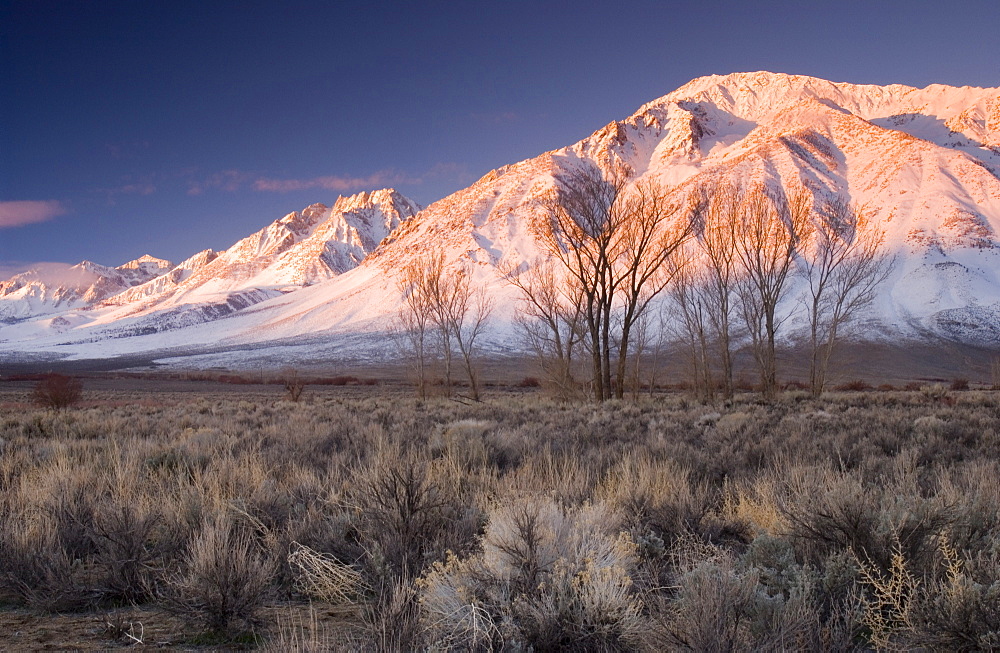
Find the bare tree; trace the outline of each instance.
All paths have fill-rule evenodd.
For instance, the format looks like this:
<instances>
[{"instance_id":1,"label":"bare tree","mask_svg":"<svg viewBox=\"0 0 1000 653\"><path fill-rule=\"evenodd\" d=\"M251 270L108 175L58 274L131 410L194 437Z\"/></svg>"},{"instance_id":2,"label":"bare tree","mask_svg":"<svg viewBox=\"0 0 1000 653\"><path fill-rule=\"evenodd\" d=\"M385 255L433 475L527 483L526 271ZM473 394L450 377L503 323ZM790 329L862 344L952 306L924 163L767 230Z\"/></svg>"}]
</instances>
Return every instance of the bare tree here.
<instances>
[{"instance_id":1,"label":"bare tree","mask_svg":"<svg viewBox=\"0 0 1000 653\"><path fill-rule=\"evenodd\" d=\"M713 349L711 332L713 319L710 315L712 308L712 288L708 270L703 266L697 267L690 262L677 272L675 282L671 290L671 295L675 312L674 325L688 353L688 361L692 386L696 395L708 401L713 400L715 383L712 372ZM687 247L689 259L694 257L699 246L693 245Z\"/></svg>"},{"instance_id":2,"label":"bare tree","mask_svg":"<svg viewBox=\"0 0 1000 653\"><path fill-rule=\"evenodd\" d=\"M399 346L407 360L411 362L416 379L418 395L422 398L427 398L429 365L433 353L432 332L434 327L432 303L429 294L428 270L417 261L406 266L397 285L404 298L404 303L399 309L393 331Z\"/></svg>"},{"instance_id":3,"label":"bare tree","mask_svg":"<svg viewBox=\"0 0 1000 653\"><path fill-rule=\"evenodd\" d=\"M703 255L705 274L703 283L699 284L701 298L706 306L720 370L722 391L725 398L731 398L734 392L732 343L734 338L733 320L736 301L735 295L739 263L736 246L743 202L743 191L730 183L706 188L702 187L694 197L690 209L697 234L697 242Z\"/></svg>"},{"instance_id":4,"label":"bare tree","mask_svg":"<svg viewBox=\"0 0 1000 653\"><path fill-rule=\"evenodd\" d=\"M444 382L447 396L451 396L454 383L452 374L454 353L453 344L454 333L450 318L455 309L451 304L456 301L455 278L445 272L444 252L436 250L416 264L422 269L421 292L428 302L431 322L435 328L440 344L440 352L444 365Z\"/></svg>"},{"instance_id":5,"label":"bare tree","mask_svg":"<svg viewBox=\"0 0 1000 653\"><path fill-rule=\"evenodd\" d=\"M444 380L446 391L450 396L454 384L453 373L456 346L468 377L473 399L480 400L480 384L475 359L476 343L484 331L492 309L492 301L482 288L474 289L471 284L471 271L467 265L461 263L454 269L447 269L443 251L434 252L406 266L399 286L405 300L398 319L399 330L414 359L421 396L426 396L428 363L436 339L444 366Z\"/></svg>"},{"instance_id":6,"label":"bare tree","mask_svg":"<svg viewBox=\"0 0 1000 653\"><path fill-rule=\"evenodd\" d=\"M879 253L885 233L874 228L865 212L841 199L826 204L822 213L815 221L803 261L805 275L809 285L810 365L810 388L813 395L819 397L824 389L829 362L838 341L841 326L852 318L857 311L873 301L877 287L889 276L893 260Z\"/></svg>"},{"instance_id":7,"label":"bare tree","mask_svg":"<svg viewBox=\"0 0 1000 653\"><path fill-rule=\"evenodd\" d=\"M666 341L663 307L663 303L657 305L658 310L645 310L640 316L633 329L630 362L628 385L632 392L633 398L637 399L641 391L646 387L651 396L655 388L658 370Z\"/></svg>"},{"instance_id":8,"label":"bare tree","mask_svg":"<svg viewBox=\"0 0 1000 653\"><path fill-rule=\"evenodd\" d=\"M650 183L629 188L625 174L613 174L606 179L597 168L587 166L559 176L557 192L545 205L546 226L541 235L549 254L561 263L568 280L578 291L582 320L592 364L594 398L598 401L623 396L632 329L650 303L671 281L674 268L665 265L691 233L690 224L675 219L679 212L660 188Z\"/></svg>"},{"instance_id":9,"label":"bare tree","mask_svg":"<svg viewBox=\"0 0 1000 653\"><path fill-rule=\"evenodd\" d=\"M644 368L646 372L645 381L650 397L655 392L659 379L659 374L661 370L661 361L667 356L671 345L667 326L671 318L668 303L662 302L657 307L654 318L650 317L649 333L646 346L647 358ZM642 378L638 368L636 372L637 377Z\"/></svg>"},{"instance_id":10,"label":"bare tree","mask_svg":"<svg viewBox=\"0 0 1000 653\"><path fill-rule=\"evenodd\" d=\"M55 410L61 410L66 409L78 403L82 397L82 382L77 378L57 373L48 373L33 388L32 397L36 404Z\"/></svg>"},{"instance_id":11,"label":"bare tree","mask_svg":"<svg viewBox=\"0 0 1000 653\"><path fill-rule=\"evenodd\" d=\"M639 323L653 299L665 290L684 266L684 259L677 257L693 232L692 223L676 204L669 202L666 193L652 182L636 186L625 199L625 222L621 240L615 257L620 267L617 273L621 281L621 320L616 378L616 397L623 398L629 350L633 328Z\"/></svg>"},{"instance_id":12,"label":"bare tree","mask_svg":"<svg viewBox=\"0 0 1000 653\"><path fill-rule=\"evenodd\" d=\"M305 389L306 383L305 379L301 378L296 368L286 368L282 373L282 382L286 392L286 398L293 402L299 402Z\"/></svg>"},{"instance_id":13,"label":"bare tree","mask_svg":"<svg viewBox=\"0 0 1000 653\"><path fill-rule=\"evenodd\" d=\"M787 293L789 279L793 271L797 248L810 229L811 199L804 191L788 196L781 191L756 188L744 193L740 202L742 218L737 224L736 255L741 273L736 283L740 310L751 337L752 351L760 373L761 392L766 399L774 398L777 390L776 334L787 316L777 315L778 306Z\"/></svg>"},{"instance_id":14,"label":"bare tree","mask_svg":"<svg viewBox=\"0 0 1000 653\"><path fill-rule=\"evenodd\" d=\"M476 342L484 331L494 306L493 302L483 288L473 289L471 285L471 272L467 266L463 266L447 280L440 283L438 322L439 327L448 342L453 338L462 359L468 379L473 400L479 401L481 397L481 389L478 368L476 358ZM450 352L446 352L445 356L450 358Z\"/></svg>"},{"instance_id":15,"label":"bare tree","mask_svg":"<svg viewBox=\"0 0 1000 653\"><path fill-rule=\"evenodd\" d=\"M592 363L592 381L595 400L602 401L611 397L611 367L610 360L612 311L616 281L613 277L614 247L624 223L621 198L624 193L626 182L623 176L606 181L596 168L586 167L558 177L558 192L546 205L548 224L543 233L548 250L564 267L570 280L580 292L581 314L585 326Z\"/></svg>"},{"instance_id":16,"label":"bare tree","mask_svg":"<svg viewBox=\"0 0 1000 653\"><path fill-rule=\"evenodd\" d=\"M569 399L578 397L581 390L575 371L583 340L581 294L577 286L566 283L557 273L552 260L539 260L527 267L504 270L504 278L521 291L522 299L515 319L527 345L534 354L547 384L560 398Z\"/></svg>"}]
</instances>

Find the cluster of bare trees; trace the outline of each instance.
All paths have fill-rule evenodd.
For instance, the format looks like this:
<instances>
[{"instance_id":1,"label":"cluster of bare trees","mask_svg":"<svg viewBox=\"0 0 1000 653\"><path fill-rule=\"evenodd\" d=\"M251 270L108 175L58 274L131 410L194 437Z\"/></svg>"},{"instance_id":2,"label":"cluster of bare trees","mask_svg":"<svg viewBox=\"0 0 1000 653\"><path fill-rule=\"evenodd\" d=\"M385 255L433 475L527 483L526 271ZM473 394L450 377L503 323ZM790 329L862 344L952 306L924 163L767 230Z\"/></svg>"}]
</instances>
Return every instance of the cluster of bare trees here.
<instances>
[{"instance_id":1,"label":"cluster of bare trees","mask_svg":"<svg viewBox=\"0 0 1000 653\"><path fill-rule=\"evenodd\" d=\"M589 361L589 390L596 401L623 396L630 364L638 358L632 348L652 300L668 286L678 271L676 266L670 264L691 232L691 223L682 217L678 206L669 202L665 193L653 183L630 187L624 174L605 178L598 169L588 167L575 170L560 178L557 193L544 203L544 225L539 235L549 259L528 272L512 271L506 275L522 292L525 299L521 323L531 347L554 373L553 384L568 394L581 388L573 373L573 361L581 355Z\"/></svg>"},{"instance_id":2,"label":"cluster of bare trees","mask_svg":"<svg viewBox=\"0 0 1000 653\"><path fill-rule=\"evenodd\" d=\"M589 396L596 401L623 397L627 387L640 384L640 361L660 354L667 322L687 353L692 385L706 399L734 394L734 355L739 348L748 347L757 368L763 397L772 398L779 388L777 350L780 332L791 314L788 296L796 274L805 280L810 352L810 387L816 396L823 391L829 363L845 322L873 299L876 288L888 275L892 262L879 253L883 234L872 226L865 212L838 200L816 209L812 195L759 186L703 186L679 202L654 182L630 183L626 174L606 174L594 167L580 166L558 176L555 192L543 204L537 235L545 256L531 265L503 271L504 277L522 292L517 322L551 389L567 398ZM410 351L421 394L426 395L430 360L442 363L445 387L452 388L453 358L460 355L474 398L479 398L479 383L474 362L474 344L493 308L483 289L472 289L467 267L446 272L442 253L406 267L400 287L405 299L398 330ZM653 305L670 307L667 318L650 310ZM654 302L662 294L672 301Z\"/></svg>"},{"instance_id":3,"label":"cluster of bare trees","mask_svg":"<svg viewBox=\"0 0 1000 653\"><path fill-rule=\"evenodd\" d=\"M747 337L759 372L761 393L772 398L778 389L776 346L779 331L791 313L785 304L793 275L800 275L806 282L806 313L809 327L810 389L816 397L824 390L829 363L843 325L874 298L876 287L889 276L892 260L879 253L884 234L873 227L865 211L837 199L814 211L812 199L805 191L790 195L766 189L723 186L698 191L689 205L697 236L689 245L689 267L673 290L681 318L681 331L688 346L696 389L709 399L718 388L726 398L733 396L733 342Z\"/></svg>"},{"instance_id":4,"label":"cluster of bare trees","mask_svg":"<svg viewBox=\"0 0 1000 653\"><path fill-rule=\"evenodd\" d=\"M606 177L594 168L582 168L560 176L557 191L544 207L546 221L539 237L546 247L547 260L525 271L507 271L507 277L523 292L521 327L552 385L564 391L585 388L596 401L622 396L629 381L639 383L639 360L643 353L658 355L659 348L645 345L663 340L659 330L668 322L686 350L694 389L710 400L717 391L730 398L734 391L734 355L738 343L746 343L757 366L761 394L770 399L778 390L777 344L780 332L791 312L787 306L792 277L799 274L807 281L811 390L818 395L824 387L828 365L844 323L873 298L876 286L887 277L891 262L879 253L882 236L862 211L843 202L833 202L815 211L811 196L804 192L789 195L778 189L724 185L698 188L683 204L670 202L665 190L653 184L628 185L623 176ZM665 319L648 311L654 299L665 292L671 297L669 318Z\"/></svg>"},{"instance_id":5,"label":"cluster of bare trees","mask_svg":"<svg viewBox=\"0 0 1000 653\"><path fill-rule=\"evenodd\" d=\"M449 397L454 389L456 367L461 366L466 375L472 399L479 401L481 390L476 354L477 342L484 331L494 304L483 287L473 287L469 265L460 263L447 267L443 252L434 251L424 259L411 263L404 268L399 287L405 301L399 313L394 331L399 344L412 364L420 397L426 397L432 383L439 383Z\"/></svg>"},{"instance_id":6,"label":"cluster of bare trees","mask_svg":"<svg viewBox=\"0 0 1000 653\"><path fill-rule=\"evenodd\" d=\"M745 189L728 185L712 188L701 188L691 199L689 211L697 235L687 247L686 269L673 293L681 315L681 332L687 341L695 386L699 392L710 399L718 387L726 398L733 395L733 343L736 329L750 339L750 348L759 372L761 392L767 398L773 397L778 387L776 350L778 331L789 315L779 313L779 306L785 297L798 255L811 229L811 200L804 192L791 196L761 188Z\"/></svg>"}]
</instances>

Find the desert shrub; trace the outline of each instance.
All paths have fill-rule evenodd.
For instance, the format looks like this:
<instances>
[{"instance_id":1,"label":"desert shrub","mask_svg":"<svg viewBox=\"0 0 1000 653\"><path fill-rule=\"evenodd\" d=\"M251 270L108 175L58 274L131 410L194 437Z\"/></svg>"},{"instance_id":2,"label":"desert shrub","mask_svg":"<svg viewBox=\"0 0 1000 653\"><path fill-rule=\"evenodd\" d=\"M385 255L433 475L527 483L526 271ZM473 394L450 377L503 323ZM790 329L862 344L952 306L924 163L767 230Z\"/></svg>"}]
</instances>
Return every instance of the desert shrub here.
<instances>
[{"instance_id":1,"label":"desert shrub","mask_svg":"<svg viewBox=\"0 0 1000 653\"><path fill-rule=\"evenodd\" d=\"M51 516L39 515L32 519L25 515L13 515L9 514L4 515L6 526L0 530L0 574L6 587L27 606L43 612L55 612L81 610L92 605L96 598L88 587L82 574L83 570L77 559L73 558L59 537L58 526Z\"/></svg>"},{"instance_id":2,"label":"desert shrub","mask_svg":"<svg viewBox=\"0 0 1000 653\"><path fill-rule=\"evenodd\" d=\"M847 391L858 392L871 390L872 386L868 383L859 379L855 379L837 385L834 389L840 391Z\"/></svg>"},{"instance_id":3,"label":"desert shrub","mask_svg":"<svg viewBox=\"0 0 1000 653\"><path fill-rule=\"evenodd\" d=\"M432 456L444 456L448 458L462 469L469 469L486 465L488 458L488 450L485 438L489 432L496 428L496 424L491 421L468 419L444 425L440 425L431 432L428 441L428 447Z\"/></svg>"},{"instance_id":4,"label":"desert shrub","mask_svg":"<svg viewBox=\"0 0 1000 653\"><path fill-rule=\"evenodd\" d=\"M145 602L155 591L154 583L160 560L160 543L154 537L154 532L160 524L163 515L152 506L147 498L140 498L136 502L127 505L107 499L98 503L92 526L96 549L95 562L101 576L100 581L101 600L122 601L135 604Z\"/></svg>"},{"instance_id":5,"label":"desert shrub","mask_svg":"<svg viewBox=\"0 0 1000 653\"><path fill-rule=\"evenodd\" d=\"M940 548L945 570L928 582L915 598L908 615L912 632L907 638L909 645L937 650L965 651L980 650L995 650L1000 648L1000 553L995 552L964 556L950 546L946 539L942 539Z\"/></svg>"},{"instance_id":6,"label":"desert shrub","mask_svg":"<svg viewBox=\"0 0 1000 653\"><path fill-rule=\"evenodd\" d=\"M555 453L550 446L525 456L521 464L500 479L500 485L504 493L514 497L526 494L546 494L568 505L577 505L586 501L593 496L593 492L599 482L603 465L589 465L579 454L575 455L569 452Z\"/></svg>"},{"instance_id":7,"label":"desert shrub","mask_svg":"<svg viewBox=\"0 0 1000 653\"><path fill-rule=\"evenodd\" d=\"M954 378L950 384L949 389L953 391L964 391L969 390L969 383L968 379L962 378Z\"/></svg>"},{"instance_id":8,"label":"desert shrub","mask_svg":"<svg viewBox=\"0 0 1000 653\"><path fill-rule=\"evenodd\" d=\"M641 533L645 527L669 544L681 534L690 531L704 533L715 524L710 517L717 500L717 493L712 493L706 483L692 479L689 471L670 460L658 460L628 457L607 472L594 494L597 499L606 501L617 512L625 516L626 522Z\"/></svg>"},{"instance_id":9,"label":"desert shrub","mask_svg":"<svg viewBox=\"0 0 1000 653\"><path fill-rule=\"evenodd\" d=\"M1000 466L996 461L978 460L943 470L937 474L937 496L944 504L953 506L954 517L947 530L948 541L963 555L975 555L982 552L990 552L1000 539L1000 485L995 481L1000 475Z\"/></svg>"},{"instance_id":10,"label":"desert shrub","mask_svg":"<svg viewBox=\"0 0 1000 653\"><path fill-rule=\"evenodd\" d=\"M36 383L32 392L32 398L37 405L56 410L65 409L78 403L82 397L82 383L76 378L56 373L51 373Z\"/></svg>"},{"instance_id":11,"label":"desert shrub","mask_svg":"<svg viewBox=\"0 0 1000 653\"><path fill-rule=\"evenodd\" d=\"M344 386L349 385L362 385L362 380L357 377L343 375L332 377L322 378L314 380L314 383L318 385Z\"/></svg>"},{"instance_id":12,"label":"desert shrub","mask_svg":"<svg viewBox=\"0 0 1000 653\"><path fill-rule=\"evenodd\" d=\"M950 545L945 535L938 540L942 566L922 572L910 563L898 546L894 553L891 567L885 572L872 565L860 562L866 592L864 603L864 623L868 627L871 642L878 648L919 649L965 651L996 649L1000 642L1000 556L996 553L964 556Z\"/></svg>"},{"instance_id":13,"label":"desert shrub","mask_svg":"<svg viewBox=\"0 0 1000 653\"><path fill-rule=\"evenodd\" d=\"M341 628L331 627L323 618L319 609L313 605L308 605L304 615L298 606L290 606L287 611L278 612L274 629L268 633L267 641L258 649L267 653L322 653L339 650L354 650L360 647L360 643L346 633Z\"/></svg>"},{"instance_id":14,"label":"desert shrub","mask_svg":"<svg viewBox=\"0 0 1000 653\"><path fill-rule=\"evenodd\" d=\"M929 403L936 404L949 405L953 404L953 400L948 394L947 388L941 384L932 384L930 385L924 385L920 387L920 392L925 401Z\"/></svg>"},{"instance_id":15,"label":"desert shrub","mask_svg":"<svg viewBox=\"0 0 1000 653\"><path fill-rule=\"evenodd\" d=\"M503 647L682 648L696 642L728 642L755 648L843 650L872 646L861 600L878 599L861 566L890 579L897 552L919 588L903 622L889 628L889 646L949 649L990 648L1000 522L1000 415L995 394L981 392L952 393L956 406L904 392L833 394L821 400L787 395L766 405L744 397L710 408L673 394L596 406L556 402L534 393L515 393L478 404L318 391L311 402L284 402L278 388L262 388L272 396L125 398L75 411L17 410L0 415L0 522L0 599L42 610L66 610L152 599L160 608L207 585L209 526L227 523L228 538L213 536L239 565L264 567L267 580L257 603L293 599L334 600L337 617L318 610L319 631L329 626L340 646L357 650ZM333 585L345 595L309 589L299 566L286 564L296 542L332 568ZM185 622L207 627L213 620L202 605L188 604ZM226 628L234 632L261 618L236 609ZM946 538L956 564L941 551ZM804 622L814 631L802 640Z\"/></svg>"},{"instance_id":16,"label":"desert shrub","mask_svg":"<svg viewBox=\"0 0 1000 653\"><path fill-rule=\"evenodd\" d=\"M397 577L388 580L376 589L375 595L364 607L361 613L361 621L367 646L378 651L405 651L418 650L423 639L420 624L417 591L411 578Z\"/></svg>"},{"instance_id":17,"label":"desert shrub","mask_svg":"<svg viewBox=\"0 0 1000 653\"><path fill-rule=\"evenodd\" d=\"M696 539L681 539L671 553L676 565L676 595L668 604L669 617L666 630L668 640L676 649L697 651L754 650L801 650L818 648L817 637L822 631L813 597L813 581L809 574L795 564L781 549L781 543L769 540L751 549L742 564L726 550L704 545ZM769 575L771 586L760 582ZM771 568L772 563L780 567L781 571ZM765 553L764 548L776 549Z\"/></svg>"},{"instance_id":18,"label":"desert shrub","mask_svg":"<svg viewBox=\"0 0 1000 653\"><path fill-rule=\"evenodd\" d=\"M480 553L463 560L456 557L435 564L420 583L420 607L426 637L432 647L489 649L503 645L536 650L630 650L641 640L648 627L644 622L641 603L633 587L632 577L637 563L636 548L627 533L617 531L620 517L605 504L590 504L575 508L562 508L550 499L529 497L492 508Z\"/></svg>"},{"instance_id":19,"label":"desert shrub","mask_svg":"<svg viewBox=\"0 0 1000 653\"><path fill-rule=\"evenodd\" d=\"M166 607L186 617L200 622L211 631L227 635L260 625L259 613L269 591L274 570L274 562L265 555L261 545L246 527L236 522L231 516L223 514L207 520L189 546L179 570L168 579L164 598Z\"/></svg>"},{"instance_id":20,"label":"desert shrub","mask_svg":"<svg viewBox=\"0 0 1000 653\"><path fill-rule=\"evenodd\" d=\"M924 436L939 435L944 434L948 428L948 422L934 415L924 415L914 420L913 429L916 434Z\"/></svg>"},{"instance_id":21,"label":"desert shrub","mask_svg":"<svg viewBox=\"0 0 1000 653\"><path fill-rule=\"evenodd\" d=\"M459 514L460 508L429 473L428 462L419 458L416 454L388 446L376 454L372 461L356 470L349 485L348 500L353 512L362 546L368 551L369 573L374 574L373 586L392 578L410 578L418 576L434 553L441 554L455 542L448 537L454 534L451 529Z\"/></svg>"},{"instance_id":22,"label":"desert shrub","mask_svg":"<svg viewBox=\"0 0 1000 653\"><path fill-rule=\"evenodd\" d=\"M788 533L803 558L816 562L837 551L848 550L886 573L894 563L897 547L901 542L907 558L924 560L929 551L933 550L933 538L953 520L950 508L938 498L924 496L910 474L885 479L887 487L875 487L863 482L858 474L838 473L816 468L806 469L799 468L788 473L783 495L779 496L779 505L788 524Z\"/></svg>"},{"instance_id":23,"label":"desert shrub","mask_svg":"<svg viewBox=\"0 0 1000 653\"><path fill-rule=\"evenodd\" d=\"M69 555L71 560L86 559L95 554L96 546L91 528L99 492L97 480L82 469L74 469L72 461L67 457L61 457L56 459L43 478L35 479L36 487L25 485L22 489L22 498L50 518L59 545Z\"/></svg>"}]
</instances>

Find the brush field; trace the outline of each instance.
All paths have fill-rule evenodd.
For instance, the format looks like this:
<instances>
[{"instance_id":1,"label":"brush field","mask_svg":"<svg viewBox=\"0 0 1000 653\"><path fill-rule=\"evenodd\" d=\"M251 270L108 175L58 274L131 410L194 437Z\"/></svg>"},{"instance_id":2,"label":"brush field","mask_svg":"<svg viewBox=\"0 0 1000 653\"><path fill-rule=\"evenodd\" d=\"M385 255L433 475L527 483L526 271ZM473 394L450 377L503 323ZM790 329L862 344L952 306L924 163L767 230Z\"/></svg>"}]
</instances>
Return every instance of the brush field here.
<instances>
[{"instance_id":1,"label":"brush field","mask_svg":"<svg viewBox=\"0 0 1000 653\"><path fill-rule=\"evenodd\" d=\"M23 390L8 384L0 390L0 645L12 650L147 647L288 650L862 650L923 647L929 650L989 650L1000 646L1000 392L951 390L835 392L818 401L793 391L766 405L748 393L727 404L702 405L677 392L599 405L556 402L533 390L490 390L482 403L412 397L404 389L308 387L299 403L284 400L276 389L249 387L216 392L86 391L81 406L54 412L30 406Z\"/></svg>"}]
</instances>

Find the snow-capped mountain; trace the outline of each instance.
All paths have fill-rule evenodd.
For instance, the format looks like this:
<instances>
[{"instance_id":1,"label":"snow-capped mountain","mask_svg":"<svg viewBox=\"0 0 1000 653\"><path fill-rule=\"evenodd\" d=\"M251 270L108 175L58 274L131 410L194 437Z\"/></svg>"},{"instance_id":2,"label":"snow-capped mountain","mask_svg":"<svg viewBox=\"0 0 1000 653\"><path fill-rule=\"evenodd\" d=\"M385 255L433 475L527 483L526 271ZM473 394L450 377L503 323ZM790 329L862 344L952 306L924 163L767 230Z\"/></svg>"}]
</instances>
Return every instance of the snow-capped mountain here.
<instances>
[{"instance_id":1,"label":"snow-capped mountain","mask_svg":"<svg viewBox=\"0 0 1000 653\"><path fill-rule=\"evenodd\" d=\"M172 267L173 263L147 255L117 267L109 267L86 261L73 266L59 267L51 266L27 271L0 283L0 321L14 321L91 305L123 291L159 277Z\"/></svg>"},{"instance_id":2,"label":"snow-capped mountain","mask_svg":"<svg viewBox=\"0 0 1000 653\"><path fill-rule=\"evenodd\" d=\"M509 267L537 256L531 204L554 188L554 174L587 161L606 169L625 167L635 181L654 180L679 200L699 186L722 182L740 185L757 183L809 191L818 206L839 196L865 208L885 235L884 251L897 257L894 271L868 316L869 338L937 335L972 343L1000 343L1000 89L853 85L808 77L758 72L699 78L642 108L624 120L613 122L576 144L491 172L474 185L432 205L394 236L392 246L378 249L367 263L390 274L418 250L445 239L458 255L485 264L498 260Z\"/></svg>"},{"instance_id":3,"label":"snow-capped mountain","mask_svg":"<svg viewBox=\"0 0 1000 653\"><path fill-rule=\"evenodd\" d=\"M810 77L758 72L698 78L573 145L494 170L474 184L422 209L391 190L340 199L331 209L318 204L287 216L222 253L204 252L161 276L80 310L62 311L63 333L53 334L51 314L0 329L0 342L9 350L48 352L58 349L79 358L167 350L221 349L334 345L364 333L379 335L402 300L397 283L403 266L440 249L450 264L471 264L479 283L488 284L498 303L496 335L513 310L518 295L496 271L532 262L539 254L537 201L554 189L556 174L582 164L627 170L634 181L657 181L678 201L699 186L721 182L763 184L810 192L818 206L836 197L864 206L885 234L884 249L897 257L894 270L862 324L866 337L895 339L937 337L982 344L1000 343L1000 90L936 85L923 88L835 83Z\"/></svg>"},{"instance_id":4,"label":"snow-capped mountain","mask_svg":"<svg viewBox=\"0 0 1000 653\"><path fill-rule=\"evenodd\" d=\"M130 331L137 332L174 328L217 319L266 300L336 276L354 268L395 228L416 214L420 207L393 189L384 189L338 198L332 207L316 204L285 216L220 253L206 250L185 261L164 275L105 300L99 308L106 309L96 321L104 324L130 318Z\"/></svg>"}]
</instances>

